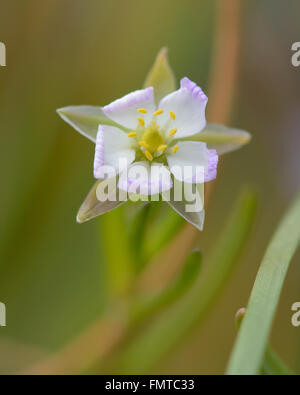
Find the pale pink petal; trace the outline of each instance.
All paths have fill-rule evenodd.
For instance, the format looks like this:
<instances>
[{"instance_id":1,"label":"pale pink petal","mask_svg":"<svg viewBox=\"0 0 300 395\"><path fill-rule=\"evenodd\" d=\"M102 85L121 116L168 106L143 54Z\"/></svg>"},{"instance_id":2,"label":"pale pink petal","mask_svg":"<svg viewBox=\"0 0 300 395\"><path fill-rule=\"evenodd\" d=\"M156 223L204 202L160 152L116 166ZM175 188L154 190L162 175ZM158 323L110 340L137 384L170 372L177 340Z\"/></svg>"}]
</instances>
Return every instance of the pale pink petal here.
<instances>
[{"instance_id":1,"label":"pale pink petal","mask_svg":"<svg viewBox=\"0 0 300 395\"><path fill-rule=\"evenodd\" d=\"M206 124L205 111L208 99L200 87L185 77L181 81L181 85L180 89L168 95L162 99L159 105L160 109L164 110L164 114L160 115L159 122L160 125L168 124L168 129L176 128L177 130L176 138L182 138L190 136L199 132L204 128ZM170 118L170 111L174 112L176 117L175 120Z\"/></svg>"},{"instance_id":2,"label":"pale pink petal","mask_svg":"<svg viewBox=\"0 0 300 395\"><path fill-rule=\"evenodd\" d=\"M96 143L94 165L94 177L98 179L107 177L111 177L122 171L134 161L135 157L135 151L131 146L132 142L126 133L113 126L105 126L99 125L98 134L97 133Z\"/></svg>"},{"instance_id":3,"label":"pale pink petal","mask_svg":"<svg viewBox=\"0 0 300 395\"><path fill-rule=\"evenodd\" d=\"M155 195L160 193L171 189L173 185L170 172L166 167L160 164L156 164L154 163L150 165L149 162L136 162L129 167L126 171L121 174L118 185L119 189L120 189L129 193L143 195Z\"/></svg>"},{"instance_id":4,"label":"pale pink petal","mask_svg":"<svg viewBox=\"0 0 300 395\"><path fill-rule=\"evenodd\" d=\"M167 156L168 165L172 173L177 180L189 183L203 183L216 178L218 159L217 154L215 150L208 150L206 144L202 142L184 141L177 143L178 147L178 151L175 154L170 152Z\"/></svg>"},{"instance_id":5,"label":"pale pink petal","mask_svg":"<svg viewBox=\"0 0 300 395\"><path fill-rule=\"evenodd\" d=\"M155 111L154 92L153 88L151 87L145 89L132 92L106 106L102 109L106 116L112 120L125 127L131 129L135 129L138 125L137 117L142 117L145 121L146 124L150 122ZM146 114L142 114L138 113L138 109L142 108L148 112Z\"/></svg>"}]
</instances>

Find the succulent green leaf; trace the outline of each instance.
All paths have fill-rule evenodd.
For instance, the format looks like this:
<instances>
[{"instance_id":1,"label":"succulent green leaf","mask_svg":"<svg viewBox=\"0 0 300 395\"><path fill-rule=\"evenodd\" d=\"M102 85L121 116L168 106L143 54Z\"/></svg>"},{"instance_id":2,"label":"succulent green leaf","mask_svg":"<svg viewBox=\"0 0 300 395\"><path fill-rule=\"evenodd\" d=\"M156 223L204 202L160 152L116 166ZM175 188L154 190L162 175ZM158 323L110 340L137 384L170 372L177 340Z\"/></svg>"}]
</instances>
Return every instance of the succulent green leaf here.
<instances>
[{"instance_id":1,"label":"succulent green leaf","mask_svg":"<svg viewBox=\"0 0 300 395\"><path fill-rule=\"evenodd\" d=\"M81 206L77 215L77 223L83 223L89 220L108 212L116 208L126 202L122 201L111 201L108 199L104 202L98 201L96 193L98 187L104 180L98 180L94 185L84 202Z\"/></svg>"},{"instance_id":2,"label":"succulent green leaf","mask_svg":"<svg viewBox=\"0 0 300 395\"><path fill-rule=\"evenodd\" d=\"M134 261L134 257L132 254L132 249L129 242L126 224L125 207L123 206L101 217L100 226L101 245L104 253L106 266L106 284L109 302L115 303L119 298L124 301L130 290L135 274Z\"/></svg>"},{"instance_id":3,"label":"succulent green leaf","mask_svg":"<svg viewBox=\"0 0 300 395\"><path fill-rule=\"evenodd\" d=\"M124 129L119 125L111 120L105 115L100 107L94 106L69 106L57 110L57 112L61 118L81 134L86 137L90 140L95 143L99 124L104 125L116 126L121 129Z\"/></svg>"},{"instance_id":4,"label":"succulent green leaf","mask_svg":"<svg viewBox=\"0 0 300 395\"><path fill-rule=\"evenodd\" d=\"M292 371L279 356L272 348L269 344L266 349L266 350L262 367L261 371L263 375L295 375ZM242 308L238 310L235 317L238 329L240 329L243 320L246 314L246 308Z\"/></svg>"},{"instance_id":5,"label":"succulent green leaf","mask_svg":"<svg viewBox=\"0 0 300 395\"><path fill-rule=\"evenodd\" d=\"M204 130L184 140L202 141L206 143L209 149L215 149L219 155L234 151L240 148L250 142L251 138L251 134L245 131L237 129L230 128L222 125L214 124L207 124Z\"/></svg>"},{"instance_id":6,"label":"succulent green leaf","mask_svg":"<svg viewBox=\"0 0 300 395\"><path fill-rule=\"evenodd\" d=\"M152 322L143 332L133 338L124 350L120 360L119 374L143 374L155 366L170 350L175 348L187 335L193 329L198 326L200 321L204 318L224 287L235 265L248 236L254 221L256 208L256 196L251 190L242 193L235 206L234 210L226 227L222 232L220 240L216 241L213 255L210 259L207 271L200 276L190 291L173 306L166 311L161 313L160 317Z\"/></svg>"},{"instance_id":7,"label":"succulent green leaf","mask_svg":"<svg viewBox=\"0 0 300 395\"><path fill-rule=\"evenodd\" d=\"M144 86L145 88L150 86L154 87L155 98L157 105L161 99L168 94L172 92L176 89L176 82L174 74L169 64L167 53L168 52L167 48L162 48L158 54L154 64L146 79Z\"/></svg>"},{"instance_id":8,"label":"succulent green leaf","mask_svg":"<svg viewBox=\"0 0 300 395\"><path fill-rule=\"evenodd\" d=\"M141 205L138 207L135 206L134 213L132 213L132 219L131 224L129 228L129 239L131 243L133 252L135 256L135 264L137 273L142 268L143 264L143 258L142 258L144 246L145 238L145 234L146 232L151 209L151 204L147 203Z\"/></svg>"},{"instance_id":9,"label":"succulent green leaf","mask_svg":"<svg viewBox=\"0 0 300 395\"><path fill-rule=\"evenodd\" d=\"M135 323L143 322L147 318L152 316L167 308L181 298L193 285L198 277L202 262L202 254L200 250L193 250L188 256L181 271L176 279L169 284L165 289L158 294L139 300L134 306L133 317Z\"/></svg>"},{"instance_id":10,"label":"succulent green leaf","mask_svg":"<svg viewBox=\"0 0 300 395\"><path fill-rule=\"evenodd\" d=\"M178 233L185 223L182 217L178 215L175 211L173 211L168 208L168 210L161 210L165 212L158 213L157 217L158 217L154 224L152 224L150 232L151 237L147 237L145 241L145 254L146 260L149 260L165 247ZM154 206L153 202L151 206Z\"/></svg>"},{"instance_id":11,"label":"succulent green leaf","mask_svg":"<svg viewBox=\"0 0 300 395\"><path fill-rule=\"evenodd\" d=\"M258 373L262 365L272 324L286 275L292 258L300 242L300 193L295 201L287 212L274 235L262 261L250 298L245 317L243 320L229 363L227 373L233 375L254 375Z\"/></svg>"}]
</instances>

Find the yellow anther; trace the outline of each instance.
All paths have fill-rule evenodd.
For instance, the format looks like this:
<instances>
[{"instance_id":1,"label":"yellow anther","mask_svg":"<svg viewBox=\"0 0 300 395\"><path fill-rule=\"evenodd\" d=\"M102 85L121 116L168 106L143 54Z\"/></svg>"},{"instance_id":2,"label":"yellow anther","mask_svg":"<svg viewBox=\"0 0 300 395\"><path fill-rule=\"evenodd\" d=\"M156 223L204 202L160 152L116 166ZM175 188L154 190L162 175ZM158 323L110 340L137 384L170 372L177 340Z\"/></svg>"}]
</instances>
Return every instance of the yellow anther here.
<instances>
[{"instance_id":1,"label":"yellow anther","mask_svg":"<svg viewBox=\"0 0 300 395\"><path fill-rule=\"evenodd\" d=\"M145 125L145 120L143 118L139 117L138 120L141 126L144 127Z\"/></svg>"},{"instance_id":2,"label":"yellow anther","mask_svg":"<svg viewBox=\"0 0 300 395\"><path fill-rule=\"evenodd\" d=\"M145 153L144 153L146 157L149 161L152 161L153 160L153 156L152 155L149 151L145 151Z\"/></svg>"},{"instance_id":3,"label":"yellow anther","mask_svg":"<svg viewBox=\"0 0 300 395\"><path fill-rule=\"evenodd\" d=\"M138 144L142 147L146 149L148 149L148 144L144 141L141 140L141 142L140 140Z\"/></svg>"},{"instance_id":4,"label":"yellow anther","mask_svg":"<svg viewBox=\"0 0 300 395\"><path fill-rule=\"evenodd\" d=\"M177 145L175 145L172 150L173 153L176 154L179 148L179 146Z\"/></svg>"},{"instance_id":5,"label":"yellow anther","mask_svg":"<svg viewBox=\"0 0 300 395\"><path fill-rule=\"evenodd\" d=\"M156 116L163 114L164 110L160 109L156 111L155 111L153 115Z\"/></svg>"},{"instance_id":6,"label":"yellow anther","mask_svg":"<svg viewBox=\"0 0 300 395\"><path fill-rule=\"evenodd\" d=\"M157 149L157 151L165 151L166 150L168 146L164 144L160 145Z\"/></svg>"},{"instance_id":7,"label":"yellow anther","mask_svg":"<svg viewBox=\"0 0 300 395\"><path fill-rule=\"evenodd\" d=\"M176 119L176 115L175 115L174 111L171 110L170 112L170 116L172 120L175 120Z\"/></svg>"},{"instance_id":8,"label":"yellow anther","mask_svg":"<svg viewBox=\"0 0 300 395\"><path fill-rule=\"evenodd\" d=\"M174 136L177 132L177 128L173 128L175 129L171 129L168 135L170 137Z\"/></svg>"},{"instance_id":9,"label":"yellow anther","mask_svg":"<svg viewBox=\"0 0 300 395\"><path fill-rule=\"evenodd\" d=\"M128 137L133 138L131 137L136 137L137 135L137 133L135 132L130 132L129 134L128 132Z\"/></svg>"},{"instance_id":10,"label":"yellow anther","mask_svg":"<svg viewBox=\"0 0 300 395\"><path fill-rule=\"evenodd\" d=\"M137 110L139 113L143 114L147 114L147 110L145 108L141 108Z\"/></svg>"}]
</instances>

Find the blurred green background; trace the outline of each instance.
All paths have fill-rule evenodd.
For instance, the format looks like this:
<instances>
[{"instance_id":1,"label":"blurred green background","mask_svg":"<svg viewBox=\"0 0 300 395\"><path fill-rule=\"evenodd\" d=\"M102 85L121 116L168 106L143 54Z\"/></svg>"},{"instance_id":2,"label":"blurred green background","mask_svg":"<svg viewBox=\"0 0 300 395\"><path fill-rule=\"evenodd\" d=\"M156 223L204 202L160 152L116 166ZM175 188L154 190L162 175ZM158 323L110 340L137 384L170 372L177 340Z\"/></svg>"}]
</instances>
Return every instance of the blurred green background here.
<instances>
[{"instance_id":1,"label":"blurred green background","mask_svg":"<svg viewBox=\"0 0 300 395\"><path fill-rule=\"evenodd\" d=\"M186 75L198 83L207 93L209 86L215 24L215 11L218 0L154 0L150 2L131 0L25 0L0 1L0 40L7 46L7 68L0 68L0 129L1 209L0 232L0 301L7 305L7 327L0 329L0 373L10 373L27 366L52 351L57 350L99 317L105 303L104 274L105 262L101 242L101 218L79 226L75 221L77 210L93 183L92 167L94 146L64 123L54 111L62 106L82 104L103 105L141 86L158 51L163 45L169 48L170 61L178 79ZM256 186L260 199L258 219L246 250L220 301L199 329L155 369L154 373L223 373L236 333L234 315L238 308L245 306L266 245L284 209L299 187L300 171L300 126L299 97L300 70L291 65L291 44L300 40L299 26L300 2L296 0L269 0L240 0L243 8L240 36L241 46L238 81L234 94L234 110L229 125L250 131L253 135L252 144L223 158L207 215L205 231L199 235L198 244L205 253L213 248L216 235L220 232L240 188L246 183ZM288 275L272 335L272 345L292 367L300 366L300 329L291 326L291 305L300 299L300 269L298 252ZM111 243L117 244L117 235L111 235ZM209 110L215 105L210 101Z\"/></svg>"}]
</instances>

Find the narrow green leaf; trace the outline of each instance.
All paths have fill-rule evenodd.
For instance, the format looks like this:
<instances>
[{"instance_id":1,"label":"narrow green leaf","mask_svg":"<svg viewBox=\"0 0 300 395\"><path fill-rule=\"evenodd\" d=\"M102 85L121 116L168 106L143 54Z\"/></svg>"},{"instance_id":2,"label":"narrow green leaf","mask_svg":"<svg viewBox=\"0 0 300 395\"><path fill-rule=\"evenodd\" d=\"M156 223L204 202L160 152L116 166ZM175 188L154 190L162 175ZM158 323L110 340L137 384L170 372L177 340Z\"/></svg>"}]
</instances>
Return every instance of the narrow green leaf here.
<instances>
[{"instance_id":1,"label":"narrow green leaf","mask_svg":"<svg viewBox=\"0 0 300 395\"><path fill-rule=\"evenodd\" d=\"M229 362L227 373L231 375L240 375L244 374L253 375L258 373L262 365L268 339L274 317L283 285L290 262L300 242L300 194L284 217L273 237L264 257L258 273L250 298L245 317L242 323L240 331Z\"/></svg>"},{"instance_id":2,"label":"narrow green leaf","mask_svg":"<svg viewBox=\"0 0 300 395\"><path fill-rule=\"evenodd\" d=\"M75 130L95 143L99 124L104 125L116 126L121 129L125 129L110 119L105 115L100 107L92 106L70 106L64 108L58 109L57 112L63 120L73 127Z\"/></svg>"},{"instance_id":3,"label":"narrow green leaf","mask_svg":"<svg viewBox=\"0 0 300 395\"><path fill-rule=\"evenodd\" d=\"M77 215L77 223L83 223L96 217L106 213L116 208L124 203L123 201L114 201L109 199L104 202L100 202L97 198L96 193L98 186L104 181L99 179L94 185L84 202L81 206Z\"/></svg>"},{"instance_id":4,"label":"narrow green leaf","mask_svg":"<svg viewBox=\"0 0 300 395\"><path fill-rule=\"evenodd\" d=\"M227 279L232 271L246 241L254 220L256 204L256 196L252 191L247 191L242 194L238 200L226 228L222 231L221 238L215 245L214 254L209 263L206 273L204 273L188 293L178 302L164 313L129 344L122 355L120 372L129 374L132 373L138 374L147 372L169 352L173 348L184 339L189 331L195 328L203 318L224 287Z\"/></svg>"},{"instance_id":5,"label":"narrow green leaf","mask_svg":"<svg viewBox=\"0 0 300 395\"><path fill-rule=\"evenodd\" d=\"M162 48L157 56L154 64L146 79L144 86L145 88L150 86L154 87L155 97L157 105L161 99L168 94L172 92L176 89L176 82L174 74L169 64L168 59L167 52L167 48Z\"/></svg>"},{"instance_id":6,"label":"narrow green leaf","mask_svg":"<svg viewBox=\"0 0 300 395\"><path fill-rule=\"evenodd\" d=\"M129 229L129 237L135 257L135 263L136 271L138 272L142 269L143 265L143 253L146 233L148 225L148 221L152 207L150 203L146 203L138 207L135 206L135 211L132 216L131 223Z\"/></svg>"},{"instance_id":7,"label":"narrow green leaf","mask_svg":"<svg viewBox=\"0 0 300 395\"><path fill-rule=\"evenodd\" d=\"M237 129L230 128L222 125L212 124L208 124L204 130L197 134L185 139L185 140L202 141L207 143L209 149L215 149L219 155L234 151L240 148L250 142L251 138L251 134L245 131Z\"/></svg>"},{"instance_id":8,"label":"narrow green leaf","mask_svg":"<svg viewBox=\"0 0 300 395\"><path fill-rule=\"evenodd\" d=\"M199 273L202 261L202 253L198 250L194 250L189 255L178 277L161 292L149 297L145 297L141 300L139 300L134 304L132 313L134 324L145 321L147 318L152 316L163 310L178 300L189 290L196 280Z\"/></svg>"},{"instance_id":9,"label":"narrow green leaf","mask_svg":"<svg viewBox=\"0 0 300 395\"><path fill-rule=\"evenodd\" d=\"M146 261L152 258L160 251L177 235L179 230L184 224L184 220L176 213L171 210L167 210L159 216L158 220L151 226L148 237L145 240L144 258Z\"/></svg>"},{"instance_id":10,"label":"narrow green leaf","mask_svg":"<svg viewBox=\"0 0 300 395\"><path fill-rule=\"evenodd\" d=\"M272 348L270 345L268 345L265 354L263 364L261 371L263 375L292 375L294 374L284 362L280 358ZM236 323L239 330L246 313L246 308L240 308L236 314Z\"/></svg>"},{"instance_id":11,"label":"narrow green leaf","mask_svg":"<svg viewBox=\"0 0 300 395\"><path fill-rule=\"evenodd\" d=\"M131 254L130 245L128 238L128 234L126 231L126 227L125 214L122 206L120 208L101 217L100 226L101 247L102 245L103 247L106 259L107 282L109 295L111 300L114 301L120 298L125 298L131 286L134 275L134 261Z\"/></svg>"}]
</instances>

